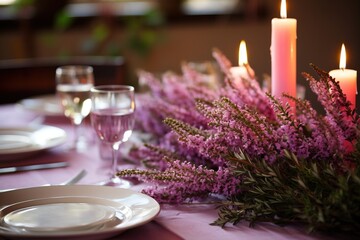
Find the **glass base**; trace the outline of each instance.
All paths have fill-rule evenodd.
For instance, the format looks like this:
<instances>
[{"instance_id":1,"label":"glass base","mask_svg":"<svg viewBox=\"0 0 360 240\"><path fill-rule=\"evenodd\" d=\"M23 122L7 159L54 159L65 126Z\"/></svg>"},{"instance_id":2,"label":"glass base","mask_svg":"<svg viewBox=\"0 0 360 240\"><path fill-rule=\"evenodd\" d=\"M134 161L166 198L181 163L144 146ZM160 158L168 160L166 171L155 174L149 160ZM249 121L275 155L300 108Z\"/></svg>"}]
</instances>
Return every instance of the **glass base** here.
<instances>
[{"instance_id":1,"label":"glass base","mask_svg":"<svg viewBox=\"0 0 360 240\"><path fill-rule=\"evenodd\" d=\"M115 176L107 180L101 182L97 185L108 186L110 186L122 188L129 188L133 185L132 184L131 182L121 178Z\"/></svg>"}]
</instances>

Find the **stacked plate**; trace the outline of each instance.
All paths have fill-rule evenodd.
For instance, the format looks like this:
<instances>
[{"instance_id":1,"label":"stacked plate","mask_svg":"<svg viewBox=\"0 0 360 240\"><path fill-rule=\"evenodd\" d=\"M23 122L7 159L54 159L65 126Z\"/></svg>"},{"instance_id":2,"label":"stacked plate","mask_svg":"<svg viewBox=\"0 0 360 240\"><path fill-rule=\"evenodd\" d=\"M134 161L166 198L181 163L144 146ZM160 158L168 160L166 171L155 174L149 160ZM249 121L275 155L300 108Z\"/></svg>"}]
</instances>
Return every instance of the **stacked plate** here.
<instances>
[{"instance_id":1,"label":"stacked plate","mask_svg":"<svg viewBox=\"0 0 360 240\"><path fill-rule=\"evenodd\" d=\"M7 160L18 159L26 157L43 150L49 149L64 143L66 140L66 132L61 129L56 127L48 126L43 125L43 126L30 127L8 128L0 128L0 160Z\"/></svg>"},{"instance_id":2,"label":"stacked plate","mask_svg":"<svg viewBox=\"0 0 360 240\"><path fill-rule=\"evenodd\" d=\"M160 209L159 204L155 200L148 196L131 190L102 186L77 185L75 186L52 186L23 189L0 193L0 206L2 206L0 213L0 235L8 237L21 239L43 237L67 239L81 237L88 237L92 239L102 239L116 235L129 228L141 225L150 221L159 213Z\"/></svg>"},{"instance_id":3,"label":"stacked plate","mask_svg":"<svg viewBox=\"0 0 360 240\"><path fill-rule=\"evenodd\" d=\"M21 108L34 112L45 115L50 116L64 116L63 111L58 98L55 94L51 94L53 95L44 95L36 96L32 98L24 99L22 100L18 103Z\"/></svg>"}]
</instances>

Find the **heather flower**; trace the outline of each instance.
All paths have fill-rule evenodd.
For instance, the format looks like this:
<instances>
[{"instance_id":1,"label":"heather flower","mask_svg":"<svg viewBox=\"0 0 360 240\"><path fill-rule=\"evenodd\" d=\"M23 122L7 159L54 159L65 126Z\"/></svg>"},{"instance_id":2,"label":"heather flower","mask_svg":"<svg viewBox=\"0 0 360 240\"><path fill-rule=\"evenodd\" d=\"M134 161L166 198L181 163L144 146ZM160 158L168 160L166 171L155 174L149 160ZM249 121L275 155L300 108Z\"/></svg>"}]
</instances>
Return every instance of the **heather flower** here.
<instances>
[{"instance_id":1,"label":"heather flower","mask_svg":"<svg viewBox=\"0 0 360 240\"><path fill-rule=\"evenodd\" d=\"M213 56L217 61L221 69L225 75L225 79L224 81L225 85L223 89L221 89L221 96L227 97L233 102L241 106L247 105L257 108L257 111L272 119L274 118L274 113L269 100L266 96L266 94L261 88L258 81L254 79L249 79L238 76L234 76L231 72L230 69L232 66L231 62L224 56L222 52L217 49L213 50Z\"/></svg>"},{"instance_id":2,"label":"heather flower","mask_svg":"<svg viewBox=\"0 0 360 240\"><path fill-rule=\"evenodd\" d=\"M357 128L358 119L356 114L352 111L351 107L351 103L347 100L340 87L339 83L327 73L313 66L315 70L321 77L318 81L308 74L302 73L307 80L313 92L317 94L318 100L323 106L325 111L328 118L335 122L336 125L340 127L343 132L343 136L349 141L353 141L359 137L359 132Z\"/></svg>"},{"instance_id":3,"label":"heather flower","mask_svg":"<svg viewBox=\"0 0 360 240\"><path fill-rule=\"evenodd\" d=\"M138 95L137 129L153 134L153 142L136 149L132 153L140 159L148 169L144 170L123 170L118 175L135 177L155 185L143 191L161 202L176 203L201 199L211 194L220 194L231 198L241 192L242 175L237 172L237 166L243 163L235 157L238 153L246 155L249 159L260 159L271 166L292 156L300 161L311 161L328 162L338 167L345 163L341 159L351 159L350 153L359 136L358 122L359 118L351 108L338 83L326 73L313 66L320 78L316 79L308 74L303 74L325 111L325 116L313 109L309 101L298 99L284 94L285 98L296 103L296 113L287 102L283 102L262 90L257 80L233 76L230 70L232 63L218 50L214 50L213 55L224 75L223 82L217 83L216 87L208 84L208 76L198 72L188 64L182 64L182 76L169 72L159 77L141 71L139 77L143 84L148 84L148 92Z\"/></svg>"},{"instance_id":4,"label":"heather flower","mask_svg":"<svg viewBox=\"0 0 360 240\"><path fill-rule=\"evenodd\" d=\"M203 165L197 166L188 162L172 159L168 159L168 167L164 171L152 170L124 170L119 172L118 176L124 177L129 176L136 177L145 182L157 180L156 181L160 184L143 190L143 192L152 196L161 203L179 203L189 201L200 200L207 197L211 193L226 196L231 196L241 191L237 187L240 181L237 177L232 174L229 170L220 168L216 171L202 166Z\"/></svg>"}]
</instances>

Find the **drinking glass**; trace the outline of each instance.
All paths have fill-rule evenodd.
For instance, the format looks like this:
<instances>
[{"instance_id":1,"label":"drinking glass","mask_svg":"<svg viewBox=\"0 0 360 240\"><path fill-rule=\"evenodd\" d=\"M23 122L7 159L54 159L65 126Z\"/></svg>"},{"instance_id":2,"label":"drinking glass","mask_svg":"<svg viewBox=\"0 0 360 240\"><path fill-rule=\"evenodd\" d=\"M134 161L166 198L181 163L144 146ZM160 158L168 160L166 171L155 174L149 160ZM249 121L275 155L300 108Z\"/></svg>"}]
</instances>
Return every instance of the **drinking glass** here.
<instances>
[{"instance_id":1,"label":"drinking glass","mask_svg":"<svg viewBox=\"0 0 360 240\"><path fill-rule=\"evenodd\" d=\"M116 176L118 155L120 145L128 140L132 133L134 125L135 100L134 87L123 85L104 85L91 88L91 98L92 106L90 115L91 123L100 141L112 147L112 165L109 179L100 184L105 185L127 188L131 186L130 182Z\"/></svg>"},{"instance_id":2,"label":"drinking glass","mask_svg":"<svg viewBox=\"0 0 360 240\"><path fill-rule=\"evenodd\" d=\"M91 108L90 89L94 86L93 68L90 66L82 66L71 65L67 66L61 66L56 69L56 86L57 94L59 97L64 111L64 115L70 119L74 127L74 142L71 148L77 150L84 148L85 141L82 141L79 130L82 122L85 117L89 115Z\"/></svg>"}]
</instances>

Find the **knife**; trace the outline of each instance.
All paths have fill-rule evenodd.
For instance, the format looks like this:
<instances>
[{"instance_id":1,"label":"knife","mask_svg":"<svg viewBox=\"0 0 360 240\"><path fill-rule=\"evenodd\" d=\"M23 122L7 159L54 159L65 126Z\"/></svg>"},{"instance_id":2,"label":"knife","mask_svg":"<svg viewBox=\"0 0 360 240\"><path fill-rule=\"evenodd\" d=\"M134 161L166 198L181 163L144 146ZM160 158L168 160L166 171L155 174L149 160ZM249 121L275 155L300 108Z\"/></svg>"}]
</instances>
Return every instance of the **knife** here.
<instances>
[{"instance_id":1,"label":"knife","mask_svg":"<svg viewBox=\"0 0 360 240\"><path fill-rule=\"evenodd\" d=\"M49 163L30 165L24 166L20 166L10 167L0 168L0 174L5 173L9 173L23 171L35 170L46 169L56 168L65 167L69 165L68 162L57 162L55 163Z\"/></svg>"}]
</instances>

